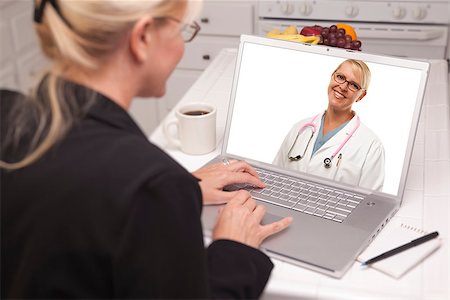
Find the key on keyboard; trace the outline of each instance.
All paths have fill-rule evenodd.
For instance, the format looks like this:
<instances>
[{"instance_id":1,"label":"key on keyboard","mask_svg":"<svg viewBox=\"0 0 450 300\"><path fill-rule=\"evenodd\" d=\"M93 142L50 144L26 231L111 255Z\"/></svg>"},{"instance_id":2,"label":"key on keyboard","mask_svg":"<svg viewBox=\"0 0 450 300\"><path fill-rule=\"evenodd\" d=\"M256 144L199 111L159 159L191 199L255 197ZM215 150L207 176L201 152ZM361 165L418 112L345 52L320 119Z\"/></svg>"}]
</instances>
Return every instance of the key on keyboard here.
<instances>
[{"instance_id":1,"label":"key on keyboard","mask_svg":"<svg viewBox=\"0 0 450 300\"><path fill-rule=\"evenodd\" d=\"M341 223L345 220L363 199L363 195L359 195L348 192L341 191L331 188L289 177L286 175L281 175L271 171L255 168L261 179L267 186L263 189L258 189L245 184L234 185L228 188L232 190L245 189L249 191L256 198L262 201L311 215L335 221Z\"/></svg>"}]
</instances>

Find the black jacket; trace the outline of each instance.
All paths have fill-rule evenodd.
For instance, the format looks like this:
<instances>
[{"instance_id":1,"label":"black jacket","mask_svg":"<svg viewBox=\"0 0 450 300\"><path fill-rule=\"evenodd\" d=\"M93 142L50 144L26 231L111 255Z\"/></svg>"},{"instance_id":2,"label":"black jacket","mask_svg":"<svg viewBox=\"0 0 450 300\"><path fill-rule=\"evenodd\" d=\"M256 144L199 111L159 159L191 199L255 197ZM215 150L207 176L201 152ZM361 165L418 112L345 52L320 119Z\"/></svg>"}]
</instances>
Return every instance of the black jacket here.
<instances>
[{"instance_id":1,"label":"black jacket","mask_svg":"<svg viewBox=\"0 0 450 300\"><path fill-rule=\"evenodd\" d=\"M205 251L203 241L201 221L202 200L198 180L148 140L125 110L106 97L98 94L94 104L86 115L74 125L67 135L39 160L28 167L14 171L1 171L1 298L258 298L262 292L273 266L268 257L259 251L236 242L225 240L214 241ZM0 101L2 117L2 141L8 126L7 115L15 95L2 91ZM2 159L13 160L25 150L8 147L1 154ZM70 84L75 94L86 87Z\"/></svg>"}]
</instances>

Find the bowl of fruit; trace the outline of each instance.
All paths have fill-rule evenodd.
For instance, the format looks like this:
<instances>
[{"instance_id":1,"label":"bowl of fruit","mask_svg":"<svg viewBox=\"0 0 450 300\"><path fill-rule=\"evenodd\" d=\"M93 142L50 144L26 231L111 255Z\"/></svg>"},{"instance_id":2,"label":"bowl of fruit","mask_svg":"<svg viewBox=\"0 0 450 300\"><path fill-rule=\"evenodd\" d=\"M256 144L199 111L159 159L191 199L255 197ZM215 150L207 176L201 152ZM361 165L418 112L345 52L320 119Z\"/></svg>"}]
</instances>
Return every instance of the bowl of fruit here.
<instances>
[{"instance_id":1,"label":"bowl of fruit","mask_svg":"<svg viewBox=\"0 0 450 300\"><path fill-rule=\"evenodd\" d=\"M357 39L357 34L353 27L347 24L341 23L325 27L318 25L304 27L300 32L301 35L308 36L320 36L320 40L318 44L341 48L347 49L356 50L360 51L362 45L361 41Z\"/></svg>"},{"instance_id":2,"label":"bowl of fruit","mask_svg":"<svg viewBox=\"0 0 450 300\"><path fill-rule=\"evenodd\" d=\"M361 41L357 39L357 34L353 27L345 23L341 23L325 27L318 25L303 27L300 32L294 25L289 26L282 31L278 29L274 29L267 33L266 36L271 38L280 39L304 43L317 44L360 51L362 45Z\"/></svg>"}]
</instances>

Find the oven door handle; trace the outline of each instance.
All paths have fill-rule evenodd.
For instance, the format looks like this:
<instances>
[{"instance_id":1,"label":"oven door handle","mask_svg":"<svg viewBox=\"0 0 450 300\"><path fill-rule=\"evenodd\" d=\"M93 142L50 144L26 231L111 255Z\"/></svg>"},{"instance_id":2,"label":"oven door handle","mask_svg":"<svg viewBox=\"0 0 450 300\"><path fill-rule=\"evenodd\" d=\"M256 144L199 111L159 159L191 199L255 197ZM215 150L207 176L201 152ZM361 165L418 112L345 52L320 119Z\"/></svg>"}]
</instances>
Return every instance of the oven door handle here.
<instances>
[{"instance_id":1,"label":"oven door handle","mask_svg":"<svg viewBox=\"0 0 450 300\"><path fill-rule=\"evenodd\" d=\"M358 38L363 39L386 39L405 40L426 41L440 38L444 34L443 30L436 29L418 30L384 29L385 28L367 29L365 28L357 30L358 34Z\"/></svg>"}]
</instances>

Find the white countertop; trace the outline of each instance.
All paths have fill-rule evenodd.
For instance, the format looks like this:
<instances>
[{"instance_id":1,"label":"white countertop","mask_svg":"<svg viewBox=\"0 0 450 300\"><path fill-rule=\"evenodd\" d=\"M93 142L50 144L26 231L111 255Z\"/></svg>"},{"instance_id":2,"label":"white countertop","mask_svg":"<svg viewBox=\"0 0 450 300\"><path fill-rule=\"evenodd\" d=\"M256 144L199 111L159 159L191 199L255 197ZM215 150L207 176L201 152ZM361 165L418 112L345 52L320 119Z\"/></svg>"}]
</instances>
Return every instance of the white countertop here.
<instances>
[{"instance_id":1,"label":"white countertop","mask_svg":"<svg viewBox=\"0 0 450 300\"><path fill-rule=\"evenodd\" d=\"M405 191L403 204L395 217L418 228L438 231L442 240L442 246L422 263L409 272L400 279L394 279L375 270L370 269L362 270L359 263L355 263L342 279L336 279L274 259L275 268L262 299L409 299L449 299L450 248L448 242L450 227L450 112L449 85L447 62L433 59L417 135ZM200 167L219 154L222 143L237 51L233 49L224 49L185 95L174 109L186 102L206 102L214 104L217 108L217 149L207 155L191 156L169 146L159 125L149 139L164 150L188 170L192 171ZM173 109L166 118L174 118Z\"/></svg>"}]
</instances>

